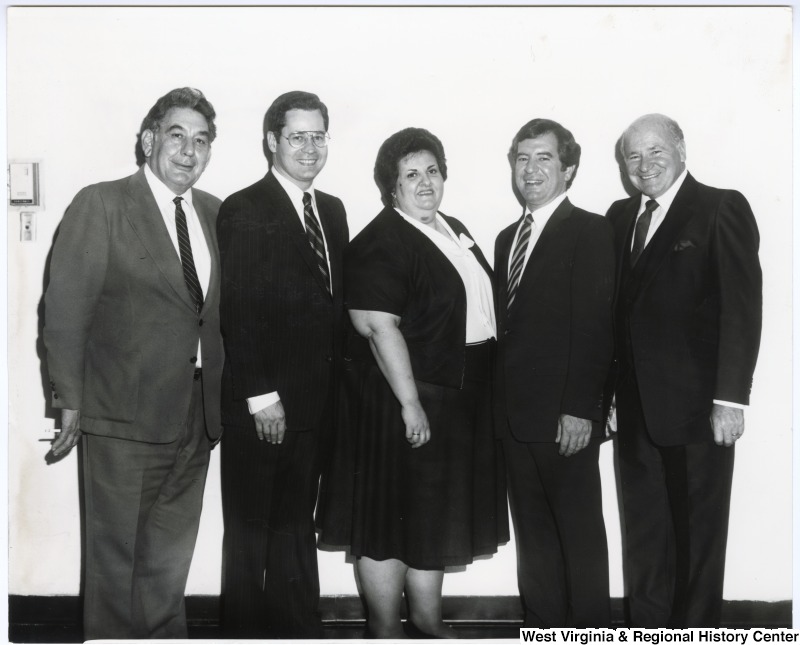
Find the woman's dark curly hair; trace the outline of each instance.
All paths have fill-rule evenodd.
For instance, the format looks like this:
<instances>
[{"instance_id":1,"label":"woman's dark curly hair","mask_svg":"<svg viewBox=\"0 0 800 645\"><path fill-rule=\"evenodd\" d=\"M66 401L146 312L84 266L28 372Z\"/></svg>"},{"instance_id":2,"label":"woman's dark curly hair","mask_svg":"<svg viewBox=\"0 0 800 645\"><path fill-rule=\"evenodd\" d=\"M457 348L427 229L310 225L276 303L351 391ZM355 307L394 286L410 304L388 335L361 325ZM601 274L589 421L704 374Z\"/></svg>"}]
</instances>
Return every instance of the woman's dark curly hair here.
<instances>
[{"instance_id":1,"label":"woman's dark curly hair","mask_svg":"<svg viewBox=\"0 0 800 645\"><path fill-rule=\"evenodd\" d=\"M399 162L411 154L428 151L435 157L443 180L447 180L447 168L445 154L441 141L434 135L425 129L410 127L402 130L390 136L381 146L378 152L374 169L374 179L380 191L382 204L391 208L394 200L393 196L399 172Z\"/></svg>"}]
</instances>

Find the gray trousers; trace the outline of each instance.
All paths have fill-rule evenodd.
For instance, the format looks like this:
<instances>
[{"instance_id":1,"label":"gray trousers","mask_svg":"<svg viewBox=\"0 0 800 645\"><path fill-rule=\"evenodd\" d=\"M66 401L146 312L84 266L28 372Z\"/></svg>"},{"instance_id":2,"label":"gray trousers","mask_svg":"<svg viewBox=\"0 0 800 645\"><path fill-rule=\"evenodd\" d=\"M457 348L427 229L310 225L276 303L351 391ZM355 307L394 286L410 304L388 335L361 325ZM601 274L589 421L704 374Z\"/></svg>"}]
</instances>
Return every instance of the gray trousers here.
<instances>
[{"instance_id":1,"label":"gray trousers","mask_svg":"<svg viewBox=\"0 0 800 645\"><path fill-rule=\"evenodd\" d=\"M93 435L82 436L83 476L85 503L85 540L84 639L187 638L184 593L198 530L209 458L210 446L206 433L202 402L202 380L195 380L186 432L173 443L153 444Z\"/></svg>"}]
</instances>

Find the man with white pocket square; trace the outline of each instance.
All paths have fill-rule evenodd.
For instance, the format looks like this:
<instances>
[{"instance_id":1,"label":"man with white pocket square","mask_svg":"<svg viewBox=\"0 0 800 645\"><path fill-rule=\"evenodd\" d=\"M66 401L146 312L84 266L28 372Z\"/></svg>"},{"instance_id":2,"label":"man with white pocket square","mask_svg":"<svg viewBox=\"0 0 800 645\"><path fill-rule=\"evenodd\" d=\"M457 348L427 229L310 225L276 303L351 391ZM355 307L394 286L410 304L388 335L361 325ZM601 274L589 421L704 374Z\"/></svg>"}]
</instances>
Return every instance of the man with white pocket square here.
<instances>
[{"instance_id":1,"label":"man with white pocket square","mask_svg":"<svg viewBox=\"0 0 800 645\"><path fill-rule=\"evenodd\" d=\"M616 367L613 383L619 441L619 462L625 523L625 573L632 627L719 627L735 444L744 432L743 408L747 406L760 342L762 277L758 255L759 233L749 202L737 191L716 189L697 182L686 168L686 148L683 133L675 121L661 114L648 114L634 121L620 138L621 165L638 193L614 203L606 214L616 231L617 287L615 301Z\"/></svg>"}]
</instances>

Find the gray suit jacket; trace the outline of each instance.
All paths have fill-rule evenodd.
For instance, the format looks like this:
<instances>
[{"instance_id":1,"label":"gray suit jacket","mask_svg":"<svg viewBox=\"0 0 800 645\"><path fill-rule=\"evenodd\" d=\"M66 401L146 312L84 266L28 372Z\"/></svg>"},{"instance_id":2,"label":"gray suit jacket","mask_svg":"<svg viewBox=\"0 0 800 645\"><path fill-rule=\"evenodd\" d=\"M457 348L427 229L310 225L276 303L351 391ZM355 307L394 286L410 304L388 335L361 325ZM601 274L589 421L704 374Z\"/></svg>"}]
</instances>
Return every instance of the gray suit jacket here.
<instances>
[{"instance_id":1,"label":"gray suit jacket","mask_svg":"<svg viewBox=\"0 0 800 645\"><path fill-rule=\"evenodd\" d=\"M219 385L223 361L218 309L220 280L219 259L216 241L216 218L220 201L208 193L193 189L193 203L201 223L212 261L211 278L202 311L198 315L185 284L180 261L142 169L130 177L81 189L64 215L53 249L49 284L45 297L44 337L54 407L81 410L81 429L87 433L154 443L167 443L175 440L187 423L198 344L201 340L205 414L208 436L214 440L220 434Z\"/></svg>"}]
</instances>

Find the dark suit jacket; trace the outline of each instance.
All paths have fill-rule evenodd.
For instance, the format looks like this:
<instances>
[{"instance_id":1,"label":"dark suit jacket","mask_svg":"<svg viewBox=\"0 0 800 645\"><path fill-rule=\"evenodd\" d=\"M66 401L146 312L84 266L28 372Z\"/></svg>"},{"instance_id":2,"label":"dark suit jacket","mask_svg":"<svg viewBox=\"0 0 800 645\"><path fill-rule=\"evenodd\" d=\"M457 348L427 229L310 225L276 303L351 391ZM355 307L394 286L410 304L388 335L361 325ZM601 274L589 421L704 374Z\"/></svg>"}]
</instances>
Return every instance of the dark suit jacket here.
<instances>
[{"instance_id":1,"label":"dark suit jacket","mask_svg":"<svg viewBox=\"0 0 800 645\"><path fill-rule=\"evenodd\" d=\"M222 294L220 311L226 356L223 378L222 411L224 425L254 427L246 398L277 391L284 407L289 432L314 428L323 410L331 386L332 364L340 358L343 308L342 301L342 253L349 236L344 207L340 199L315 190L319 218L327 243L330 262L333 298L328 292L308 241L305 230L289 197L271 172L262 180L228 197L221 206L218 221L218 235L222 268Z\"/></svg>"},{"instance_id":2,"label":"dark suit jacket","mask_svg":"<svg viewBox=\"0 0 800 645\"><path fill-rule=\"evenodd\" d=\"M401 318L399 328L407 345L414 377L419 380L448 387L461 388L464 378L467 297L463 281L453 265L435 243L390 207L385 207L354 239L345 251L346 309L385 311ZM370 363L376 362L368 342L348 325L348 358ZM471 236L465 226L458 220L440 213L456 235ZM469 250L491 278L492 272L478 245Z\"/></svg>"},{"instance_id":3,"label":"dark suit jacket","mask_svg":"<svg viewBox=\"0 0 800 645\"><path fill-rule=\"evenodd\" d=\"M128 178L89 186L78 193L62 219L52 255L49 286L46 293L44 338L55 407L81 410L81 429L87 433L154 443L167 443L175 440L187 423L198 344L201 340L206 424L209 437L218 438L221 428L218 389L210 385L219 382L223 361L218 312L220 277L215 224L220 201L208 193L192 188L193 201L211 256L211 279L202 310L198 315L184 281L181 263L142 169Z\"/></svg>"},{"instance_id":4,"label":"dark suit jacket","mask_svg":"<svg viewBox=\"0 0 800 645\"><path fill-rule=\"evenodd\" d=\"M554 442L560 414L566 414L594 421L593 436L603 436L602 413L603 390L613 356L612 303L614 283L614 254L611 227L604 218L575 207L566 198L556 209L542 232L523 273L511 311L507 310L508 261L518 222L501 231L495 243L495 273L497 277L498 321L499 340L496 387L497 431L502 438L509 428L516 440L527 442Z\"/></svg>"},{"instance_id":5,"label":"dark suit jacket","mask_svg":"<svg viewBox=\"0 0 800 645\"><path fill-rule=\"evenodd\" d=\"M629 269L630 244L641 195L613 203L607 215L614 227L618 260L618 285L616 307L618 359L632 360L648 430L656 443L665 446L712 440L708 421L713 399L747 404L760 342L762 299L762 280L758 255L759 235L755 219L746 199L737 191L708 188L688 174L659 229L651 239L633 270Z\"/></svg>"}]
</instances>

